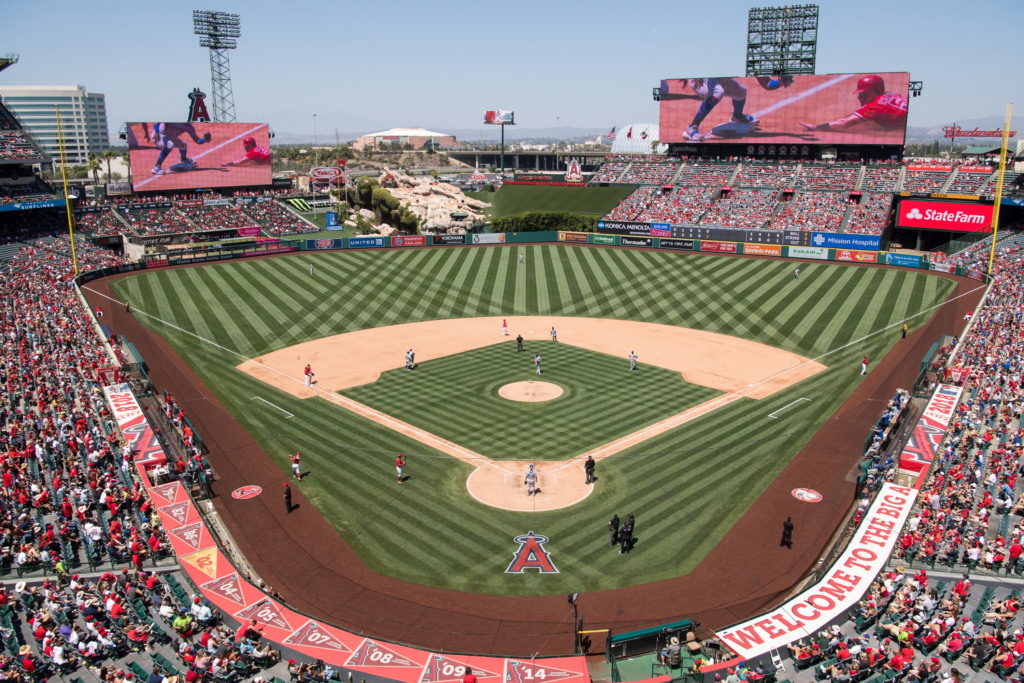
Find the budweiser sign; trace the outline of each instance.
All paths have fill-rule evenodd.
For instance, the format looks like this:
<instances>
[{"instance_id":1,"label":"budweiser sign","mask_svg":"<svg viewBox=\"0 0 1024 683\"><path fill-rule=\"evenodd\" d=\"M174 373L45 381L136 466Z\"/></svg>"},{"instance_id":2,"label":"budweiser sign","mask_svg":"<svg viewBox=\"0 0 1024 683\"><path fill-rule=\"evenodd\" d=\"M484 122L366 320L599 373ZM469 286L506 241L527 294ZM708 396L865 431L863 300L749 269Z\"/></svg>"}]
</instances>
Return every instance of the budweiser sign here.
<instances>
[{"instance_id":1,"label":"budweiser sign","mask_svg":"<svg viewBox=\"0 0 1024 683\"><path fill-rule=\"evenodd\" d=\"M948 138L965 137L986 137L1001 138L1003 135L1003 130L999 129L991 130L980 130L976 128L973 130L963 130L958 126L955 125L943 127L944 137ZM1017 131L1010 130L1009 137L1016 137Z\"/></svg>"},{"instance_id":2,"label":"budweiser sign","mask_svg":"<svg viewBox=\"0 0 1024 683\"><path fill-rule=\"evenodd\" d=\"M919 228L966 232L987 232L991 230L993 206L969 203L905 200L900 203L898 225L902 227Z\"/></svg>"},{"instance_id":3,"label":"budweiser sign","mask_svg":"<svg viewBox=\"0 0 1024 683\"><path fill-rule=\"evenodd\" d=\"M343 169L334 167L321 167L311 169L309 175L310 179L317 182L335 182L343 176Z\"/></svg>"}]
</instances>

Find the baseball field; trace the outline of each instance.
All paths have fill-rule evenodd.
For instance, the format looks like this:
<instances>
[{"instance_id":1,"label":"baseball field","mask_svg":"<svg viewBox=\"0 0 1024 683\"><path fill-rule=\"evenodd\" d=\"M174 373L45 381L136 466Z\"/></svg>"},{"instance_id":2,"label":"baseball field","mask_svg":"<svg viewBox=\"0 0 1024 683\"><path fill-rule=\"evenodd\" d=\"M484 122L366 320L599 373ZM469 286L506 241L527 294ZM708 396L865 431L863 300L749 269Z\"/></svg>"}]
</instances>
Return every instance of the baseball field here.
<instances>
[{"instance_id":1,"label":"baseball field","mask_svg":"<svg viewBox=\"0 0 1024 683\"><path fill-rule=\"evenodd\" d=\"M634 191L636 187L579 187L504 185L496 192L466 193L466 196L490 203L492 207L486 210L487 214L494 217L501 217L532 211L553 211L589 215L604 216Z\"/></svg>"},{"instance_id":2,"label":"baseball field","mask_svg":"<svg viewBox=\"0 0 1024 683\"><path fill-rule=\"evenodd\" d=\"M382 575L436 588L499 595L547 595L633 586L684 575L693 570L861 382L860 358L880 359L901 339L896 325L906 317L911 330L923 325L954 284L927 272L806 262L795 281L792 262L554 245L531 245L318 253L142 273L111 282L142 325L164 338L281 469L277 487L291 475L288 455L301 450L304 480L294 483L369 568ZM505 469L500 479L529 502L520 480L529 463L570 459L640 433L598 460L597 481L580 500L558 510L506 509L480 500L466 483L484 459ZM744 355L816 370L761 393L740 388L729 360ZM545 548L559 573L505 573L518 546L512 539L532 531L548 538ZM415 336L415 324L454 320L457 336L493 335L493 341L452 343L450 354ZM500 388L532 377L558 386L563 394L547 402L514 402L501 397ZM637 516L636 545L626 556L608 547L606 521L614 514ZM635 336L640 352L637 372L629 371L630 330L615 321L694 331L688 338ZM570 326L555 346L539 321L593 319L597 336L616 339L616 351ZM400 356L381 365L380 347L419 349L416 370L406 371ZM239 367L274 356L279 381L268 381ZM302 366L336 368L318 373L315 391L301 388ZM823 506L838 506L840 498L817 478ZM394 458L399 451L407 456L404 483L397 483ZM497 320L524 321L511 336L502 338ZM377 367L358 385L340 381L367 366ZM543 356L543 377L534 377L533 354ZM517 353L512 336L524 335L525 353ZM206 411L203 402L189 402L185 411Z\"/></svg>"}]
</instances>

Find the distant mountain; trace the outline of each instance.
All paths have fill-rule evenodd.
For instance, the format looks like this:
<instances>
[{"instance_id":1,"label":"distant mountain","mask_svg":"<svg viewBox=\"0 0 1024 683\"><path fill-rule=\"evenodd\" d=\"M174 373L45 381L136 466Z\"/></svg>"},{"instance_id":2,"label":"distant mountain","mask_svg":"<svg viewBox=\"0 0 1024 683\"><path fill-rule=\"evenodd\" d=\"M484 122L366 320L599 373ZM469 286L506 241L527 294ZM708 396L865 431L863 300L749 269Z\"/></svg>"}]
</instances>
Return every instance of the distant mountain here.
<instances>
[{"instance_id":1,"label":"distant mountain","mask_svg":"<svg viewBox=\"0 0 1024 683\"><path fill-rule=\"evenodd\" d=\"M941 142L945 141L947 145L950 139L944 138L943 127L955 125L965 131L977 129L984 130L994 130L1003 128L1004 116L987 116L982 118L967 119L926 127L907 127L907 144L919 144L930 143L937 139ZM1001 138L963 138L957 137L957 144L971 144L976 141L977 146L997 146L1001 144ZM1017 131L1017 135L1011 138L1011 149L1016 149L1016 140L1024 137L1024 117L1013 117L1011 121L1011 131Z\"/></svg>"},{"instance_id":2,"label":"distant mountain","mask_svg":"<svg viewBox=\"0 0 1024 683\"><path fill-rule=\"evenodd\" d=\"M610 128L576 128L572 127L556 128L523 128L516 126L505 126L505 141L544 139L554 142L560 140L567 141L579 138L593 138L607 133ZM472 142L482 140L499 141L501 137L500 126L489 125L476 129L457 129L441 127L427 127L435 131L455 136L458 141ZM290 133L275 130L275 138L271 141L273 145L313 144L314 136L312 132L304 133ZM351 141L362 135L379 132L382 128L375 128L365 130L338 134L338 139L342 142ZM335 141L334 131L328 133L318 132L316 139L319 145L333 145Z\"/></svg>"}]
</instances>

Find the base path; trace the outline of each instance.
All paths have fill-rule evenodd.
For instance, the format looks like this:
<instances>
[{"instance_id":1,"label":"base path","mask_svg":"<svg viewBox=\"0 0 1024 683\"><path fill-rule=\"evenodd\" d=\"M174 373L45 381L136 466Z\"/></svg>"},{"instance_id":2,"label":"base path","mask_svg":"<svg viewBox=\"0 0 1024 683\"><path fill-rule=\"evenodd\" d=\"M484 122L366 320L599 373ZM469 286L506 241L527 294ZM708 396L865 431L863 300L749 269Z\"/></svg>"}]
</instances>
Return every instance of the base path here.
<instances>
[{"instance_id":1,"label":"base path","mask_svg":"<svg viewBox=\"0 0 1024 683\"><path fill-rule=\"evenodd\" d=\"M528 317L452 319L403 324L336 335L291 346L242 363L237 368L301 399L318 396L478 467L467 479L469 494L482 503L503 509L533 512L560 509L574 504L587 497L594 487L585 484L584 461L590 456L599 461L741 398L762 399L824 369L824 365L780 349L736 337L666 325L606 319L532 316ZM569 460L535 461L541 494L527 497L522 480L527 465L508 460L494 460L336 393L346 389L376 381L382 372L404 367L406 351L413 349L418 363L495 344L510 343L520 334L526 339L551 343L550 328L556 328L559 342L622 357L624 372L628 367L628 353L635 352L642 363L680 372L687 382L724 391L722 395ZM302 370L309 363L315 375L315 386L305 387ZM503 320L508 322L509 335L502 334ZM502 388L507 389L532 383L520 382ZM554 396L516 400L550 400ZM560 387L537 381L539 386Z\"/></svg>"}]
</instances>

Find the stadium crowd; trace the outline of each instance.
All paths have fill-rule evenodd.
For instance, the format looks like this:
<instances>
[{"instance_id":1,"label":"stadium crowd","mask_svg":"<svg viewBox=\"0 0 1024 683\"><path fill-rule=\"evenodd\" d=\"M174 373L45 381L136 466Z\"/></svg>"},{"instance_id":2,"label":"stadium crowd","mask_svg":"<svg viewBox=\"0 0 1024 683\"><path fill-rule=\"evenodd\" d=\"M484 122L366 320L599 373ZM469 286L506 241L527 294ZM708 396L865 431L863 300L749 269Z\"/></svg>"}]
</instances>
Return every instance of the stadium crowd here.
<instances>
[{"instance_id":1,"label":"stadium crowd","mask_svg":"<svg viewBox=\"0 0 1024 683\"><path fill-rule=\"evenodd\" d=\"M737 187L752 188L770 188L779 189L788 187L796 170L796 166L778 165L759 165L755 163L744 163L732 185Z\"/></svg>"},{"instance_id":2,"label":"stadium crowd","mask_svg":"<svg viewBox=\"0 0 1024 683\"><path fill-rule=\"evenodd\" d=\"M610 162L602 165L600 169L593 175L590 182L595 183L609 183L616 182L618 178L627 167L630 162Z\"/></svg>"},{"instance_id":3,"label":"stadium crowd","mask_svg":"<svg viewBox=\"0 0 1024 683\"><path fill-rule=\"evenodd\" d=\"M846 211L851 204L846 192L801 192L787 202L781 202L779 208L772 218L770 228L776 230L813 230L834 232L838 231Z\"/></svg>"},{"instance_id":4,"label":"stadium crowd","mask_svg":"<svg viewBox=\"0 0 1024 683\"><path fill-rule=\"evenodd\" d=\"M104 236L131 233L118 218L114 211L110 210L103 211L87 212L75 211L74 216L77 228L91 234L98 236Z\"/></svg>"},{"instance_id":5,"label":"stadium crowd","mask_svg":"<svg viewBox=\"0 0 1024 683\"><path fill-rule=\"evenodd\" d=\"M726 196L713 203L700 219L700 225L715 225L727 227L752 228L761 228L770 217L776 205L775 195L778 193L774 190L733 190Z\"/></svg>"},{"instance_id":6,"label":"stadium crowd","mask_svg":"<svg viewBox=\"0 0 1024 683\"><path fill-rule=\"evenodd\" d=\"M268 233L277 236L306 232L315 232L320 229L310 225L291 212L281 206L275 201L248 204L244 208L245 212Z\"/></svg>"},{"instance_id":7,"label":"stadium crowd","mask_svg":"<svg viewBox=\"0 0 1024 683\"><path fill-rule=\"evenodd\" d=\"M676 185L691 186L720 187L727 185L735 170L735 166L717 165L697 165L685 165L676 180Z\"/></svg>"},{"instance_id":8,"label":"stadium crowd","mask_svg":"<svg viewBox=\"0 0 1024 683\"><path fill-rule=\"evenodd\" d=\"M716 189L699 187L676 187L668 192L656 192L649 195L649 200L635 219L639 221L682 224L695 224L710 205Z\"/></svg>"},{"instance_id":9,"label":"stadium crowd","mask_svg":"<svg viewBox=\"0 0 1024 683\"><path fill-rule=\"evenodd\" d=\"M4 131L0 133L0 161L12 161L38 159L43 156L25 137L20 131Z\"/></svg>"},{"instance_id":10,"label":"stadium crowd","mask_svg":"<svg viewBox=\"0 0 1024 683\"><path fill-rule=\"evenodd\" d=\"M242 228L254 226L256 222L239 208L231 204L223 205L203 206L193 207L179 205L179 210L187 216L197 228L204 231Z\"/></svg>"},{"instance_id":11,"label":"stadium crowd","mask_svg":"<svg viewBox=\"0 0 1024 683\"><path fill-rule=\"evenodd\" d=\"M852 190L855 186L860 169L860 165L831 165L827 166L811 165L805 163L795 180L794 187L800 189L825 190Z\"/></svg>"},{"instance_id":12,"label":"stadium crowd","mask_svg":"<svg viewBox=\"0 0 1024 683\"><path fill-rule=\"evenodd\" d=\"M654 186L642 186L620 202L619 205L605 216L605 220L622 221L635 221L636 217L650 206L652 199L662 190Z\"/></svg>"},{"instance_id":13,"label":"stadium crowd","mask_svg":"<svg viewBox=\"0 0 1024 683\"><path fill-rule=\"evenodd\" d=\"M886 165L882 166L868 166L865 170L864 176L861 185L861 190L868 192L895 192L899 178L900 172L900 168L892 165Z\"/></svg>"},{"instance_id":14,"label":"stadium crowd","mask_svg":"<svg viewBox=\"0 0 1024 683\"><path fill-rule=\"evenodd\" d=\"M861 196L860 202L854 209L844 232L862 234L881 234L887 222L893 199L892 195L888 193L869 193L865 192Z\"/></svg>"},{"instance_id":15,"label":"stadium crowd","mask_svg":"<svg viewBox=\"0 0 1024 683\"><path fill-rule=\"evenodd\" d=\"M634 162L628 169L619 181L623 183L630 183L654 185L663 185L671 181L679 167L678 163L670 164L646 163Z\"/></svg>"},{"instance_id":16,"label":"stadium crowd","mask_svg":"<svg viewBox=\"0 0 1024 683\"><path fill-rule=\"evenodd\" d=\"M0 184L0 204L25 202L40 201L54 198L52 191L41 182L34 180L28 183L10 184Z\"/></svg>"},{"instance_id":17,"label":"stadium crowd","mask_svg":"<svg viewBox=\"0 0 1024 683\"><path fill-rule=\"evenodd\" d=\"M903 191L908 192L919 192L932 193L940 191L948 179L951 173L949 170L911 170L907 169L903 184Z\"/></svg>"},{"instance_id":18,"label":"stadium crowd","mask_svg":"<svg viewBox=\"0 0 1024 683\"><path fill-rule=\"evenodd\" d=\"M195 227L177 209L172 208L168 209L142 209L125 211L123 214L134 232L140 235L151 235L163 233L180 233L197 231Z\"/></svg>"}]
</instances>

